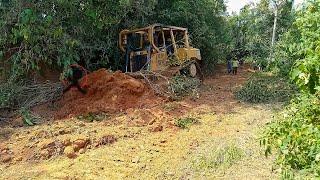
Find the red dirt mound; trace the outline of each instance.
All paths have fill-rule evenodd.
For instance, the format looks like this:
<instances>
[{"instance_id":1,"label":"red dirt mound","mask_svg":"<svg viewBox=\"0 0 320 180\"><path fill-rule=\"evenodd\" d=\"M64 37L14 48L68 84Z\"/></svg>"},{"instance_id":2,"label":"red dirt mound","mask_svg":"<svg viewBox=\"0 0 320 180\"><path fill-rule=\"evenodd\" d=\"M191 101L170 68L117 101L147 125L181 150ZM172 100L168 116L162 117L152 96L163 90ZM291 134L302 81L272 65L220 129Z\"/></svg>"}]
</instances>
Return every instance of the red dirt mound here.
<instances>
[{"instance_id":1,"label":"red dirt mound","mask_svg":"<svg viewBox=\"0 0 320 180\"><path fill-rule=\"evenodd\" d=\"M154 95L154 92L146 86L146 85L143 81L135 79L123 73L119 72L112 73L107 71L106 69L101 69L99 70L88 74L86 78L81 81L81 84L86 84L87 93L83 94L75 88L65 93L63 97L57 104L60 108L56 113L55 118L64 118L72 116L82 115L90 113L102 112L109 113L114 113L121 112L129 108L141 108L145 106L149 106L157 104L159 102L160 98Z\"/></svg>"}]
</instances>

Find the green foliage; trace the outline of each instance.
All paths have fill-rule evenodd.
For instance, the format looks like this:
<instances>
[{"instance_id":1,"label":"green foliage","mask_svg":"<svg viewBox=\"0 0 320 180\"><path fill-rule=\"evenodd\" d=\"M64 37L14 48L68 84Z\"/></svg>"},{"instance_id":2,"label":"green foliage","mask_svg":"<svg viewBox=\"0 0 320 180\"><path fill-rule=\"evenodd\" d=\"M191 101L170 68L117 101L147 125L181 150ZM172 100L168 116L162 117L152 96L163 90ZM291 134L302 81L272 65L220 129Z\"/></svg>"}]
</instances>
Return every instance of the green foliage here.
<instances>
[{"instance_id":1,"label":"green foliage","mask_svg":"<svg viewBox=\"0 0 320 180\"><path fill-rule=\"evenodd\" d=\"M256 103L263 103L280 102L284 102L289 101L291 97L292 98L296 91L294 86L289 83L286 79L274 75L263 73L257 73L252 76L244 86L240 90L235 93L237 99L241 100L245 102Z\"/></svg>"},{"instance_id":2,"label":"green foliage","mask_svg":"<svg viewBox=\"0 0 320 180\"><path fill-rule=\"evenodd\" d=\"M320 132L319 128L320 122L320 99L319 95L320 85L320 60L319 51L320 47L319 43L320 39L319 33L320 1L308 1L305 5L305 7L296 13L295 21L289 31L285 33L281 40L277 46L275 57L274 67L278 68L281 75L291 78L301 90L301 96L296 98L278 118L268 126L261 141L262 145L266 147L266 155L270 154L272 149L277 150L277 163L282 171L283 178L288 179L292 179L302 174L302 179L307 178L304 176L312 176L308 178L320 177Z\"/></svg>"},{"instance_id":3,"label":"green foliage","mask_svg":"<svg viewBox=\"0 0 320 180\"><path fill-rule=\"evenodd\" d=\"M21 109L20 112L22 119L23 123L27 126L33 126L37 124L40 119L40 117L39 117L34 114L29 110L25 109Z\"/></svg>"},{"instance_id":4,"label":"green foliage","mask_svg":"<svg viewBox=\"0 0 320 180\"><path fill-rule=\"evenodd\" d=\"M230 35L233 39L233 47L242 51L249 51L251 56L255 57L258 62L266 60L270 55L272 51L271 44L272 34L274 21L275 7L273 1L265 0L261 0L259 3L255 4L252 3L247 5L241 10L239 15L234 15L229 18L230 28ZM288 0L278 0L274 2L278 3L278 12L277 25L276 40L291 26L293 17L291 13L291 9L294 1Z\"/></svg>"},{"instance_id":5,"label":"green foliage","mask_svg":"<svg viewBox=\"0 0 320 180\"><path fill-rule=\"evenodd\" d=\"M121 5L119 1L101 1L97 7L96 2L92 1L83 2L79 0L74 0L68 1L64 0L44 1L30 1L27 3L15 0L9 1L11 6L1 7L7 10L0 17L4 21L1 27L0 44L0 50L9 55L10 61L8 62L12 70L10 75L19 75L27 73L34 70L39 70L40 66L44 64L53 67L58 67L63 68L75 62L80 62L90 67L94 64L99 64L101 65L109 63L108 59L109 53L118 44L115 42L109 42L109 37L111 32L116 33L118 26L116 26L122 17L122 10L127 8ZM107 29L110 33L105 33Z\"/></svg>"},{"instance_id":6,"label":"green foliage","mask_svg":"<svg viewBox=\"0 0 320 180\"><path fill-rule=\"evenodd\" d=\"M190 127L191 125L199 123L199 120L195 118L191 117L187 117L183 118L180 118L175 121L175 125L178 127L183 128L181 129L186 129Z\"/></svg>"},{"instance_id":7,"label":"green foliage","mask_svg":"<svg viewBox=\"0 0 320 180\"><path fill-rule=\"evenodd\" d=\"M190 95L194 97L197 96L198 96L198 87L200 86L201 82L198 78L193 78L181 75L177 76L174 76L170 81L169 89L173 92L174 96L178 99L182 97Z\"/></svg>"},{"instance_id":8,"label":"green foliage","mask_svg":"<svg viewBox=\"0 0 320 180\"><path fill-rule=\"evenodd\" d=\"M303 12L300 17L296 20L295 24L296 24L301 34L301 42L295 46L300 47L298 52L303 58L297 61L291 74L292 78L302 90L313 94L320 90L320 53L319 55L320 49L320 31L318 27L320 15L320 1L316 1L309 4L307 10Z\"/></svg>"},{"instance_id":9,"label":"green foliage","mask_svg":"<svg viewBox=\"0 0 320 180\"><path fill-rule=\"evenodd\" d=\"M292 28L289 29L287 33L285 33L277 44L275 48L275 59L270 66L273 68L276 68L281 76L288 77L291 71L293 66L297 60L302 58L302 56L298 53L297 48L298 43L301 41L301 36L295 23L294 25L293 23Z\"/></svg>"},{"instance_id":10,"label":"green foliage","mask_svg":"<svg viewBox=\"0 0 320 180\"><path fill-rule=\"evenodd\" d=\"M301 90L307 93L315 94L320 88L320 57L319 52L320 46L318 42L320 41L320 31L318 27L318 21L320 17L320 1L311 1L307 3L305 8L296 13L296 19L290 31L285 34L279 44L276 53L276 65L284 75L290 76L291 79L299 86Z\"/></svg>"},{"instance_id":11,"label":"green foliage","mask_svg":"<svg viewBox=\"0 0 320 180\"><path fill-rule=\"evenodd\" d=\"M293 70L291 72L291 77L296 83L300 88L302 91L313 94L320 91L320 60L319 62L320 56L317 54L315 54L315 57L308 57L305 59L296 63Z\"/></svg>"},{"instance_id":12,"label":"green foliage","mask_svg":"<svg viewBox=\"0 0 320 180\"><path fill-rule=\"evenodd\" d=\"M272 149L275 148L277 152L277 163L282 170L284 177L293 176L295 170L303 170L313 174L315 176L320 177L320 131L319 127L320 123L320 101L319 97L312 95L303 95L303 96L296 98L292 103L280 116L277 120L268 125L261 140L261 144L266 148L266 155L270 154Z\"/></svg>"}]
</instances>

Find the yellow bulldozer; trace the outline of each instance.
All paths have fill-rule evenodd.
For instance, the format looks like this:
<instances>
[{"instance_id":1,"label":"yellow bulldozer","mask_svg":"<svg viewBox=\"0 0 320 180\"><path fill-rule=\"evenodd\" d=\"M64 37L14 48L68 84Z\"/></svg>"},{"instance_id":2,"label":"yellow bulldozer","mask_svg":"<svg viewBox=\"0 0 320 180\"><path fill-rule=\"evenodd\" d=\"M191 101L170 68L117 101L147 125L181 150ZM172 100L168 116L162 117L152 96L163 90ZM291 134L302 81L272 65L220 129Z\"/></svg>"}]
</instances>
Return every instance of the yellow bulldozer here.
<instances>
[{"instance_id":1,"label":"yellow bulldozer","mask_svg":"<svg viewBox=\"0 0 320 180\"><path fill-rule=\"evenodd\" d=\"M153 72L166 73L170 72L170 75L174 75L177 73L185 73L192 77L202 75L200 67L201 55L199 49L191 47L188 31L186 28L171 26L165 26L161 24L154 24L147 27L131 30L124 30L120 32L119 39L119 46L122 51L125 62L125 72L149 71Z\"/></svg>"}]
</instances>

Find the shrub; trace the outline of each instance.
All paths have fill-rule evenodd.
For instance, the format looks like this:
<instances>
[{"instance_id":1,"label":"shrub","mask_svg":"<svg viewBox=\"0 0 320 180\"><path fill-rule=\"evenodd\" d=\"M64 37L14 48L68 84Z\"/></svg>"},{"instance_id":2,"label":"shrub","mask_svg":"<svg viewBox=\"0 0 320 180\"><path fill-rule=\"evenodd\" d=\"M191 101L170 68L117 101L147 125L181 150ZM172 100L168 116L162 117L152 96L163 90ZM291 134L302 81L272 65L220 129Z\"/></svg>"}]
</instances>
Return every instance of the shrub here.
<instances>
[{"instance_id":1,"label":"shrub","mask_svg":"<svg viewBox=\"0 0 320 180\"><path fill-rule=\"evenodd\" d=\"M198 87L200 86L201 82L198 78L192 78L181 75L180 76L176 76L171 79L170 82L169 86L170 92L173 92L174 96L177 96L174 98L179 98L190 95L195 96L199 95L198 94Z\"/></svg>"},{"instance_id":2,"label":"shrub","mask_svg":"<svg viewBox=\"0 0 320 180\"><path fill-rule=\"evenodd\" d=\"M193 124L195 124L199 123L199 120L195 118L191 117L184 117L186 118L181 118L176 120L175 123L176 126L182 128L182 129L186 129L188 128Z\"/></svg>"},{"instance_id":3,"label":"shrub","mask_svg":"<svg viewBox=\"0 0 320 180\"><path fill-rule=\"evenodd\" d=\"M265 152L268 156L274 148L277 152L277 160L276 162L280 167L285 178L293 175L293 170L305 170L312 173L315 176L320 176L320 125L320 98L312 95L304 95L293 100L291 105L285 110L277 120L268 125L261 140L261 144L265 147Z\"/></svg>"},{"instance_id":4,"label":"shrub","mask_svg":"<svg viewBox=\"0 0 320 180\"><path fill-rule=\"evenodd\" d=\"M296 90L295 86L291 85L288 81L282 78L277 76L264 73L257 73L252 76L244 86L240 90L235 93L236 98L242 101L252 103L262 103L281 102L285 102L291 99L294 94L295 94Z\"/></svg>"}]
</instances>

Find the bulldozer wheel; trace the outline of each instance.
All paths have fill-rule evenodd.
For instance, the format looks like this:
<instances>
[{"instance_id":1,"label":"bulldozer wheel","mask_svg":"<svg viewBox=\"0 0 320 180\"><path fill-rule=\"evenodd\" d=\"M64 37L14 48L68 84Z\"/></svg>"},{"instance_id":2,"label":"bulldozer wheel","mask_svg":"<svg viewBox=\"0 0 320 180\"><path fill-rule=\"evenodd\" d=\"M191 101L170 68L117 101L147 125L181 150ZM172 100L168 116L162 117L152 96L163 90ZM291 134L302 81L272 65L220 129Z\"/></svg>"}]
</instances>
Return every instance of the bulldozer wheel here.
<instances>
[{"instance_id":1,"label":"bulldozer wheel","mask_svg":"<svg viewBox=\"0 0 320 180\"><path fill-rule=\"evenodd\" d=\"M191 77L196 77L197 75L197 67L195 63L192 63L189 67L189 73Z\"/></svg>"}]
</instances>

